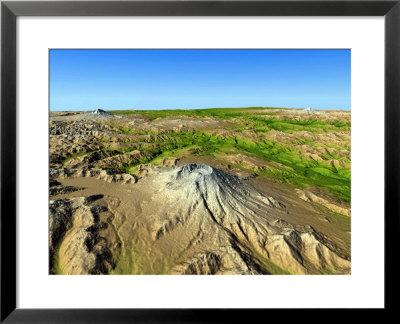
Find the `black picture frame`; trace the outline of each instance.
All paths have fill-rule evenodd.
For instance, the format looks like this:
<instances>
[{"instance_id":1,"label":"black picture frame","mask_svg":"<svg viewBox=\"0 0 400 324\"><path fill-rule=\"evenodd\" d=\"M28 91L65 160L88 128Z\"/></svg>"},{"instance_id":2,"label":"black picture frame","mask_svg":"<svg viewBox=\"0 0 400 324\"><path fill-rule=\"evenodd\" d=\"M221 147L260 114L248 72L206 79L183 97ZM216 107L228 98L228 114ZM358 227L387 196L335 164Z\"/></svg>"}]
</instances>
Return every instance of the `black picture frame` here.
<instances>
[{"instance_id":1,"label":"black picture frame","mask_svg":"<svg viewBox=\"0 0 400 324\"><path fill-rule=\"evenodd\" d=\"M399 168L400 145L399 140L400 118L400 0L360 1L355 0L345 1L323 0L305 1L285 0L231 1L166 1L1 1L1 8L1 242L1 314L0 321L7 323L144 323L155 323L233 322L243 315L249 318L267 318L273 310L267 309L87 309L24 309L16 308L16 241L17 237L16 228L16 86L16 17L21 16L385 16L385 195L385 310L394 310L397 305L394 292L399 283L395 269L394 263L398 256L397 243L392 239L399 237L400 219Z\"/></svg>"}]
</instances>

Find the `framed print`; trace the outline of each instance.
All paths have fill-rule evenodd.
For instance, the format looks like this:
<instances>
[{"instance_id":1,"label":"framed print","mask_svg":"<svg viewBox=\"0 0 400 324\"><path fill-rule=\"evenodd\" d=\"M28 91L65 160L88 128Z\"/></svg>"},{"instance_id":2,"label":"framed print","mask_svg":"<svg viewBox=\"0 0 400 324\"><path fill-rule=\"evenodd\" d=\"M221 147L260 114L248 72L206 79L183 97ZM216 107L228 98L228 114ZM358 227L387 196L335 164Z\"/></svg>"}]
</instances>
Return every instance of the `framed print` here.
<instances>
[{"instance_id":1,"label":"framed print","mask_svg":"<svg viewBox=\"0 0 400 324\"><path fill-rule=\"evenodd\" d=\"M238 313L248 316L266 316L269 309L328 308L392 308L395 302L389 297L396 281L391 256L396 255L396 243L391 240L399 234L398 218L399 26L399 1L90 1L2 2L1 8L2 40L1 165L1 320L7 322L159 322L234 321Z\"/></svg>"}]
</instances>

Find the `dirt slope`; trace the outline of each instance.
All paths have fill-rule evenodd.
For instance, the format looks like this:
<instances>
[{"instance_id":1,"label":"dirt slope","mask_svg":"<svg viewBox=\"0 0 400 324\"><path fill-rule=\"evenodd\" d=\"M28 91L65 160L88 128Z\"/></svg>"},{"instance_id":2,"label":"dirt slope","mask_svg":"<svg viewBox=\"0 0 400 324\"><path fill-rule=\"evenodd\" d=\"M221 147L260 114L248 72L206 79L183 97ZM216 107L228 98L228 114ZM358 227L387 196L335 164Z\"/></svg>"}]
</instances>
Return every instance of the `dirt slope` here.
<instances>
[{"instance_id":1,"label":"dirt slope","mask_svg":"<svg viewBox=\"0 0 400 324\"><path fill-rule=\"evenodd\" d=\"M235 176L204 164L188 164L177 168L161 168L137 183L125 184L125 193L116 197L92 195L87 198L62 198L51 201L51 232L63 237L58 254L59 266L64 273L105 273L143 269L150 269L155 272L183 274L213 274L312 273L348 273L350 269L350 260L322 235L310 227L290 225L279 216L287 213L286 206L273 197L262 194ZM65 233L53 224L67 214L65 205L69 208L70 218L63 227ZM88 186L87 178L77 177L74 183ZM141 265L135 265L137 258ZM74 191L75 196L81 191Z\"/></svg>"}]
</instances>

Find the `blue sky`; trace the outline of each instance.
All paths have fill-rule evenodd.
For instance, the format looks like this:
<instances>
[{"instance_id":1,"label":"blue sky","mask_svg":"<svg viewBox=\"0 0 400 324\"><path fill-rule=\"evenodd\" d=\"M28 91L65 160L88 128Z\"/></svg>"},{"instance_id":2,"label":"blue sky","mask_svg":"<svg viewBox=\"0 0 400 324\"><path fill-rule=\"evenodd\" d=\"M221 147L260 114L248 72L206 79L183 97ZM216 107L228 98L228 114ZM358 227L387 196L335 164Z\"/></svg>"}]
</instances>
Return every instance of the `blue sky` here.
<instances>
[{"instance_id":1,"label":"blue sky","mask_svg":"<svg viewBox=\"0 0 400 324\"><path fill-rule=\"evenodd\" d=\"M154 50L55 50L50 50L50 110L89 110L100 108L108 110L123 109L181 109L227 107L251 107L255 106L274 107L312 107L316 109L350 109L351 61L351 50Z\"/></svg>"}]
</instances>

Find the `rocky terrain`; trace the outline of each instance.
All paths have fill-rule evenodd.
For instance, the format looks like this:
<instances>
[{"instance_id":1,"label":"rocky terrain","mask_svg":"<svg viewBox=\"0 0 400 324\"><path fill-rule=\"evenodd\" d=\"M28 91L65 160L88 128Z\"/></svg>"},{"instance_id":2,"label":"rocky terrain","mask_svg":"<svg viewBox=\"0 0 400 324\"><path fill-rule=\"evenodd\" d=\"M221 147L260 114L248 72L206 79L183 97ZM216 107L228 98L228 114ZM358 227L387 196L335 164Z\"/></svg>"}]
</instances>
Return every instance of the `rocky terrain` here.
<instances>
[{"instance_id":1,"label":"rocky terrain","mask_svg":"<svg viewBox=\"0 0 400 324\"><path fill-rule=\"evenodd\" d=\"M51 274L349 274L351 270L350 241L350 163L351 159L350 126L350 111L311 111L288 109L249 108L245 109L209 109L189 111L130 111L108 112L98 109L93 112L50 112L49 225L49 268Z\"/></svg>"}]
</instances>

